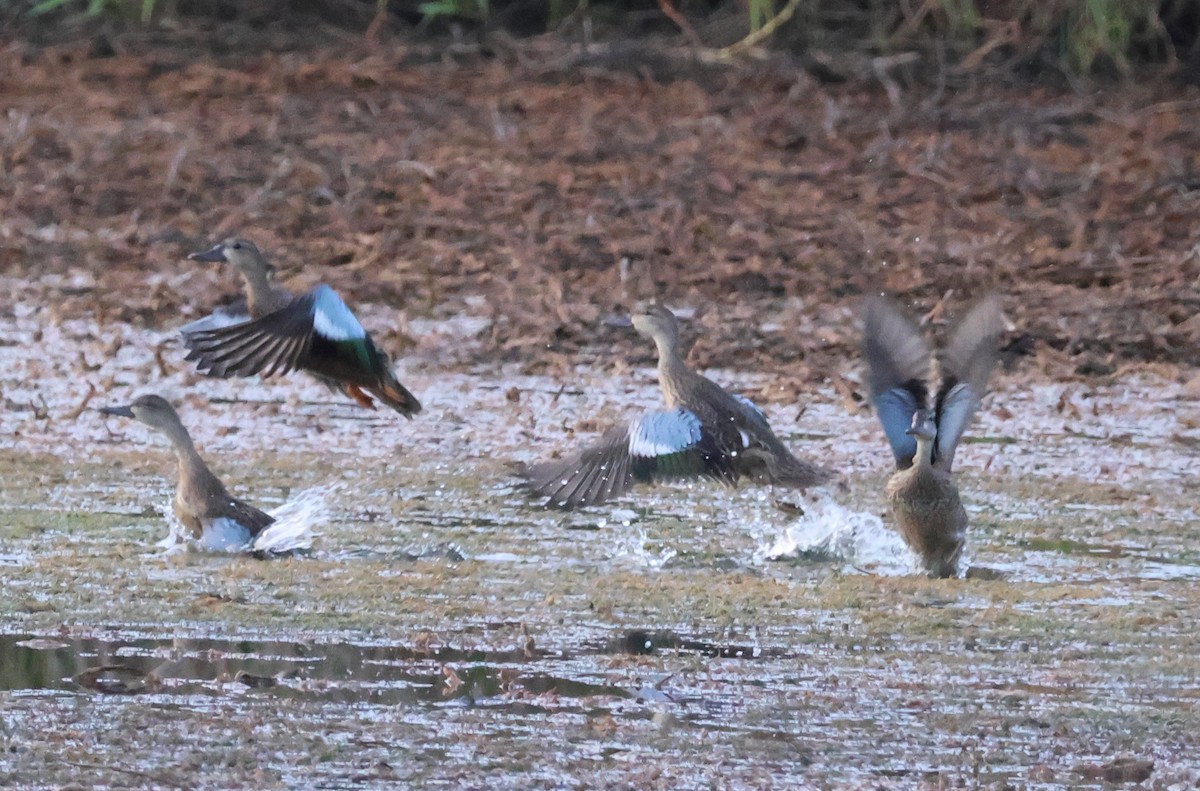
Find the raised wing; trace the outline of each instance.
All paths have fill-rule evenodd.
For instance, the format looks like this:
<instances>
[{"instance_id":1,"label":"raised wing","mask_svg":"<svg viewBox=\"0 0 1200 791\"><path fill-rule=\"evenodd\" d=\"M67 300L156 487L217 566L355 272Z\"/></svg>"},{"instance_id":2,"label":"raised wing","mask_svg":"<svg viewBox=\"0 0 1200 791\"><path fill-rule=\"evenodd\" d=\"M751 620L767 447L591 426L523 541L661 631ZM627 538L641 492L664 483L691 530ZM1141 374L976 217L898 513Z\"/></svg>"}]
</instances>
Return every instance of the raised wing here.
<instances>
[{"instance_id":1,"label":"raised wing","mask_svg":"<svg viewBox=\"0 0 1200 791\"><path fill-rule=\"evenodd\" d=\"M327 286L321 285L282 308L259 319L228 327L185 333L185 343L190 351L186 359L196 361L200 370L219 377L262 375L266 376L304 368L333 377L360 378L369 371L374 382L379 355L362 326L337 294Z\"/></svg>"},{"instance_id":2,"label":"raised wing","mask_svg":"<svg viewBox=\"0 0 1200 791\"><path fill-rule=\"evenodd\" d=\"M682 408L671 411L647 413L627 427L612 429L596 444L565 460L537 465L526 471L530 489L549 498L547 505L565 508L596 504L620 495L636 483L671 477L704 476L732 482L737 476L726 463L726 455L719 450L713 437L706 432L699 418L690 411Z\"/></svg>"},{"instance_id":3,"label":"raised wing","mask_svg":"<svg viewBox=\"0 0 1200 791\"><path fill-rule=\"evenodd\" d=\"M881 422L899 468L904 469L911 465L917 446L916 439L907 433L912 424L913 413L926 406L928 390L925 380L929 374L931 354L929 346L918 327L900 311L892 301L882 296L867 300L864 311L864 329L863 354L866 361L869 395Z\"/></svg>"},{"instance_id":4,"label":"raised wing","mask_svg":"<svg viewBox=\"0 0 1200 791\"><path fill-rule=\"evenodd\" d=\"M974 306L955 327L940 358L941 380L936 398L935 411L938 431L934 453L934 464L947 470L951 468L956 447L968 423L980 404L995 362L999 338L1003 330L1000 301L996 295L989 295Z\"/></svg>"}]
</instances>

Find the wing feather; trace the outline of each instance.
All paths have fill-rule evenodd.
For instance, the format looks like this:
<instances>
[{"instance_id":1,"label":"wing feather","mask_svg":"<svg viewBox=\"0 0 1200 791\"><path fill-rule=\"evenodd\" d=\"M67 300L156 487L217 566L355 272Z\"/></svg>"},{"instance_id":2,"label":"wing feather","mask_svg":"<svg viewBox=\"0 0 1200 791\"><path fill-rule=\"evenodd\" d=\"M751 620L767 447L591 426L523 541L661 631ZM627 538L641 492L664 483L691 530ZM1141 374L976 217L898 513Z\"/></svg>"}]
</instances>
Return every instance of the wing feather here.
<instances>
[{"instance_id":1,"label":"wing feather","mask_svg":"<svg viewBox=\"0 0 1200 791\"><path fill-rule=\"evenodd\" d=\"M699 418L690 411L682 408L671 411L646 413L628 426L611 429L595 444L564 460L534 466L526 471L527 485L532 491L548 497L547 505L566 508L597 504L621 495L637 481L644 482L674 477L705 476L728 482L735 481L736 475L712 434L706 431Z\"/></svg>"},{"instance_id":2,"label":"wing feather","mask_svg":"<svg viewBox=\"0 0 1200 791\"><path fill-rule=\"evenodd\" d=\"M956 447L987 390L988 381L995 363L999 338L1003 330L1000 300L997 295L989 295L976 304L957 324L940 358L941 379L936 399L937 440L934 455L934 464L947 470L951 468Z\"/></svg>"},{"instance_id":3,"label":"wing feather","mask_svg":"<svg viewBox=\"0 0 1200 791\"><path fill-rule=\"evenodd\" d=\"M908 468L916 451L916 439L906 433L912 424L912 416L917 410L925 408L928 397L926 381L930 371L931 351L928 343L918 327L902 313L892 300L882 297L868 299L865 306L863 352L866 361L869 395L894 454L898 468Z\"/></svg>"},{"instance_id":4,"label":"wing feather","mask_svg":"<svg viewBox=\"0 0 1200 791\"><path fill-rule=\"evenodd\" d=\"M547 505L565 508L594 504L624 493L633 483L628 454L628 428L620 427L609 430L599 442L564 460L536 465L526 471L527 484L532 491L548 497Z\"/></svg>"},{"instance_id":5,"label":"wing feather","mask_svg":"<svg viewBox=\"0 0 1200 791\"><path fill-rule=\"evenodd\" d=\"M261 373L285 373L304 366L305 358L312 341L315 303L322 286L313 292L297 298L281 309L255 320L227 327L184 333L185 344L189 350L187 359L196 361L199 369L217 376L249 376Z\"/></svg>"}]
</instances>

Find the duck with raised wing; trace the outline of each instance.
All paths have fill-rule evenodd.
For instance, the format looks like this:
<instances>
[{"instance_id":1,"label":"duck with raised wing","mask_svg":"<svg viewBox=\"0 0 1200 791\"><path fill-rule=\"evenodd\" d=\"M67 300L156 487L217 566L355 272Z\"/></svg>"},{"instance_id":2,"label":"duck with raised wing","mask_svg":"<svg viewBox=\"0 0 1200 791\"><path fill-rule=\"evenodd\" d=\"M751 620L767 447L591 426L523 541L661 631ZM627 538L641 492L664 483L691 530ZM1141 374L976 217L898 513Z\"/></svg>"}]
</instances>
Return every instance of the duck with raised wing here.
<instances>
[{"instance_id":1,"label":"duck with raised wing","mask_svg":"<svg viewBox=\"0 0 1200 791\"><path fill-rule=\"evenodd\" d=\"M671 311L658 303L638 307L631 318L634 329L655 342L658 354L657 371L667 410L646 413L627 426L616 427L605 433L598 443L566 459L532 466L524 472L531 490L550 499L546 505L567 508L597 504L625 493L634 483L674 477L705 476L732 486L742 478L802 489L829 479L828 471L793 456L774 434L762 410L745 398L731 394L687 366L680 351L678 321Z\"/></svg>"},{"instance_id":2,"label":"duck with raised wing","mask_svg":"<svg viewBox=\"0 0 1200 791\"><path fill-rule=\"evenodd\" d=\"M272 530L275 519L270 515L232 496L199 455L189 433L168 401L156 395L142 395L126 406L102 407L103 414L133 418L159 431L170 440L178 459L179 477L173 506L176 517L188 532L203 548L214 551L244 551L263 556L295 553L311 548L313 534L307 529Z\"/></svg>"},{"instance_id":3,"label":"duck with raised wing","mask_svg":"<svg viewBox=\"0 0 1200 791\"><path fill-rule=\"evenodd\" d=\"M956 577L969 521L952 476L953 455L965 429L980 404L993 368L1003 325L999 298L990 295L974 306L957 325L936 363L922 331L889 299L882 297L870 298L865 305L863 353L866 361L869 393L895 457L896 471L888 481L886 492L897 528L908 545L917 553L930 577Z\"/></svg>"},{"instance_id":4,"label":"duck with raised wing","mask_svg":"<svg viewBox=\"0 0 1200 791\"><path fill-rule=\"evenodd\" d=\"M241 273L246 285L246 311L244 320L236 309L212 314L182 328L189 361L195 361L200 371L218 377L269 375L301 369L372 410L376 399L408 418L422 410L420 402L395 379L388 357L379 350L352 312L334 290L324 284L298 297L273 281L273 269L255 245L246 239L230 238L204 252L189 255L189 260L232 263Z\"/></svg>"}]
</instances>

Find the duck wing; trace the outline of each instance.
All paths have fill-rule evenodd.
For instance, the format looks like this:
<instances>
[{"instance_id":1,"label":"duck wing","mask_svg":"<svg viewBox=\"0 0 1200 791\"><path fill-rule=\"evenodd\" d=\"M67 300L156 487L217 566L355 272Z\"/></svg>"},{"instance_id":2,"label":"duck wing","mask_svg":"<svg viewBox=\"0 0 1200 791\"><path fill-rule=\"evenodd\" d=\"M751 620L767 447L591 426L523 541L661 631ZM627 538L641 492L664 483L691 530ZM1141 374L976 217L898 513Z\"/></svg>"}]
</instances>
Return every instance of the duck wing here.
<instances>
[{"instance_id":1,"label":"duck wing","mask_svg":"<svg viewBox=\"0 0 1200 791\"><path fill-rule=\"evenodd\" d=\"M249 531L252 538L256 536L276 521L270 515L244 501L230 497L225 507L223 516L232 519Z\"/></svg>"},{"instance_id":2,"label":"duck wing","mask_svg":"<svg viewBox=\"0 0 1200 791\"><path fill-rule=\"evenodd\" d=\"M830 479L829 471L796 457L775 435L763 410L746 397L728 392L707 378L701 378L688 397L687 405L697 414L702 416L706 430L714 436L714 445L727 455L723 462L736 471L739 477L744 475L754 480L803 489Z\"/></svg>"},{"instance_id":3,"label":"duck wing","mask_svg":"<svg viewBox=\"0 0 1200 791\"><path fill-rule=\"evenodd\" d=\"M261 375L268 376L301 368L334 379L373 384L377 381L381 357L365 330L337 293L327 286L321 285L278 310L255 320L231 326L185 333L184 338L189 351L187 359L197 362L199 370L220 377Z\"/></svg>"},{"instance_id":4,"label":"duck wing","mask_svg":"<svg viewBox=\"0 0 1200 791\"><path fill-rule=\"evenodd\" d=\"M917 447L916 438L908 434L915 411L926 407L928 392L926 381L930 371L931 352L928 343L918 327L887 297L875 297L867 300L864 311L863 355L866 361L869 396L883 427L899 468L904 469L910 466Z\"/></svg>"},{"instance_id":5,"label":"duck wing","mask_svg":"<svg viewBox=\"0 0 1200 791\"><path fill-rule=\"evenodd\" d=\"M999 338L1003 330L1000 300L996 295L989 295L974 306L955 327L940 357L941 380L935 400L937 436L934 452L934 464L947 470L951 468L956 447L968 423L980 404L996 360Z\"/></svg>"},{"instance_id":6,"label":"duck wing","mask_svg":"<svg viewBox=\"0 0 1200 791\"><path fill-rule=\"evenodd\" d=\"M547 505L565 508L596 504L623 494L635 483L675 477L703 476L732 483L736 476L716 438L691 410L680 408L670 411L646 413L628 426L609 429L597 443L566 459L533 466L525 472L529 489L549 498Z\"/></svg>"},{"instance_id":7,"label":"duck wing","mask_svg":"<svg viewBox=\"0 0 1200 791\"><path fill-rule=\"evenodd\" d=\"M251 318L246 300L239 299L229 305L216 307L210 314L193 321L180 328L181 333L187 335L209 330L218 329L248 322Z\"/></svg>"}]
</instances>

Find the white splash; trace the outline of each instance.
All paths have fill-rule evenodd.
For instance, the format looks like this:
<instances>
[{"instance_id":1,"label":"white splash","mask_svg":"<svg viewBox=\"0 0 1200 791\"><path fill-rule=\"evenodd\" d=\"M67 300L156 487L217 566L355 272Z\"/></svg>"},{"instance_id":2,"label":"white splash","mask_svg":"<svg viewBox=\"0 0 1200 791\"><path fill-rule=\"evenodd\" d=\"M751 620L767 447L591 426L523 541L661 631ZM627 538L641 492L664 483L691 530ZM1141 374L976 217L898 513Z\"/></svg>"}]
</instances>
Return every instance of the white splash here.
<instances>
[{"instance_id":1,"label":"white splash","mask_svg":"<svg viewBox=\"0 0 1200 791\"><path fill-rule=\"evenodd\" d=\"M853 511L837 503L827 491L816 489L804 497L805 513L767 544L762 545L755 556L758 562L805 557L839 560L857 569L887 576L911 575L918 564L916 558L896 532L888 528L877 515L867 512Z\"/></svg>"},{"instance_id":2,"label":"white splash","mask_svg":"<svg viewBox=\"0 0 1200 791\"><path fill-rule=\"evenodd\" d=\"M192 544L192 540L187 530L175 515L173 507L174 497L174 491L160 509L168 525L168 535L156 543L155 546L164 549L167 556L187 551Z\"/></svg>"},{"instance_id":3,"label":"white splash","mask_svg":"<svg viewBox=\"0 0 1200 791\"><path fill-rule=\"evenodd\" d=\"M314 527L329 520L329 512L324 489L314 488L302 491L296 496L268 512L276 521L257 536L250 549L271 554L279 554L310 550L315 536Z\"/></svg>"},{"instance_id":4,"label":"white splash","mask_svg":"<svg viewBox=\"0 0 1200 791\"><path fill-rule=\"evenodd\" d=\"M679 553L666 542L656 542L650 539L646 530L642 528L626 529L620 531L614 542L613 558L630 561L636 567L660 570Z\"/></svg>"},{"instance_id":5,"label":"white splash","mask_svg":"<svg viewBox=\"0 0 1200 791\"><path fill-rule=\"evenodd\" d=\"M333 487L322 487L305 490L268 512L276 521L261 533L251 545L217 547L194 540L187 530L176 517L170 499L162 510L169 528L168 536L154 544L170 555L191 550L215 552L263 552L269 554L282 554L311 550L316 533L313 528L329 520L330 513L326 497Z\"/></svg>"}]
</instances>

